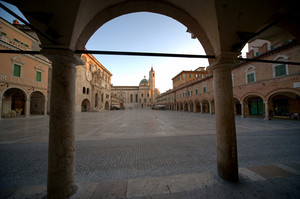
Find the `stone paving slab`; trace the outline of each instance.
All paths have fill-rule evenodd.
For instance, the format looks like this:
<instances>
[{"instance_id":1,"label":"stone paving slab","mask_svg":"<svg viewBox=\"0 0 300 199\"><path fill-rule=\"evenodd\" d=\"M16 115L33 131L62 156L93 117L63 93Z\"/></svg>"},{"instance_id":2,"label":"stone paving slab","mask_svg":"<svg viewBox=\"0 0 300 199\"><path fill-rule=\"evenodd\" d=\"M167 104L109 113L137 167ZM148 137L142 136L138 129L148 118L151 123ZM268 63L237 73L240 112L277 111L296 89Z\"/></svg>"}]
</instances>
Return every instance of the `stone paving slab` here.
<instances>
[{"instance_id":1,"label":"stone paving slab","mask_svg":"<svg viewBox=\"0 0 300 199\"><path fill-rule=\"evenodd\" d=\"M185 174L166 176L144 178L130 179L126 181L113 181L97 182L77 183L78 189L76 193L67 199L98 199L103 198L107 199L128 198L137 198L144 199L148 198L157 199L191 199L195 198L230 199L268 198L277 199L300 198L300 175L294 173L291 175L277 175L289 171L279 168L274 165L261 165L254 168L239 168L240 174L240 179L238 183L231 183L223 180L215 174L210 172ZM13 189L0 190L0 199L23 199L27 198L40 199L44 199L46 195L46 186L26 186ZM298 165L297 161L283 165ZM269 174L276 172L276 177ZM289 170L289 166L284 167ZM261 179L256 177L261 175Z\"/></svg>"}]
</instances>

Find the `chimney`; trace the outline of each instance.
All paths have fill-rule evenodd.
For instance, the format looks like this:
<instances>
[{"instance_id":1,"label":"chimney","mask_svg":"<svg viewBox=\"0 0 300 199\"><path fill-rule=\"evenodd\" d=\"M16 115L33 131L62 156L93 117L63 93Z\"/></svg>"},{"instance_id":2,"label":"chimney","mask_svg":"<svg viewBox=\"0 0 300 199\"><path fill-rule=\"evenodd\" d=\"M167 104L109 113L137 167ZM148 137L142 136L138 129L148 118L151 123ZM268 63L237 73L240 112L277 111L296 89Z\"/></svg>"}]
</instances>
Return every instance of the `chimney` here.
<instances>
[{"instance_id":1,"label":"chimney","mask_svg":"<svg viewBox=\"0 0 300 199\"><path fill-rule=\"evenodd\" d=\"M20 24L18 20L13 20L13 24Z\"/></svg>"}]
</instances>

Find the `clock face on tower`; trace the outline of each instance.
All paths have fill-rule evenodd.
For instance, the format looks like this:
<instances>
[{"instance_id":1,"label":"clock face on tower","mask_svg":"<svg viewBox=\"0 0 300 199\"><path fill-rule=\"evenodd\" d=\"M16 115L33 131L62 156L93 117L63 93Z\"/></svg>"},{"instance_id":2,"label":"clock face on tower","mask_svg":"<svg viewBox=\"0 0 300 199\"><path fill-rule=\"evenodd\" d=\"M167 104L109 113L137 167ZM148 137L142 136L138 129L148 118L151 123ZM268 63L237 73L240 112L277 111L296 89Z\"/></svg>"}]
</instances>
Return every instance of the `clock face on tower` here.
<instances>
[{"instance_id":1,"label":"clock face on tower","mask_svg":"<svg viewBox=\"0 0 300 199\"><path fill-rule=\"evenodd\" d=\"M86 79L89 81L93 80L92 79L92 73L91 72L87 70L86 73Z\"/></svg>"}]
</instances>

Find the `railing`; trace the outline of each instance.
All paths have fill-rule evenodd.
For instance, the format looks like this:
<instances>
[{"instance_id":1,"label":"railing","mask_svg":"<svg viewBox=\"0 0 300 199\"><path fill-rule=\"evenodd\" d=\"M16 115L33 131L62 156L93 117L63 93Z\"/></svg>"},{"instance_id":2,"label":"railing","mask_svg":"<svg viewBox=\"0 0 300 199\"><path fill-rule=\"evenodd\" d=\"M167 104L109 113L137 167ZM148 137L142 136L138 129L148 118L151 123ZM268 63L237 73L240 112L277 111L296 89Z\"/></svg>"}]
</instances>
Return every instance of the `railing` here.
<instances>
[{"instance_id":1,"label":"railing","mask_svg":"<svg viewBox=\"0 0 300 199\"><path fill-rule=\"evenodd\" d=\"M0 73L0 82L11 84L17 84L26 86L33 87L47 88L47 84L30 79L26 79L21 77L16 77L12 75L8 74L4 74Z\"/></svg>"},{"instance_id":2,"label":"railing","mask_svg":"<svg viewBox=\"0 0 300 199\"><path fill-rule=\"evenodd\" d=\"M4 35L0 35L0 40L13 46L26 51L30 50L29 46L28 45L21 42L20 41L9 38L8 37Z\"/></svg>"}]
</instances>

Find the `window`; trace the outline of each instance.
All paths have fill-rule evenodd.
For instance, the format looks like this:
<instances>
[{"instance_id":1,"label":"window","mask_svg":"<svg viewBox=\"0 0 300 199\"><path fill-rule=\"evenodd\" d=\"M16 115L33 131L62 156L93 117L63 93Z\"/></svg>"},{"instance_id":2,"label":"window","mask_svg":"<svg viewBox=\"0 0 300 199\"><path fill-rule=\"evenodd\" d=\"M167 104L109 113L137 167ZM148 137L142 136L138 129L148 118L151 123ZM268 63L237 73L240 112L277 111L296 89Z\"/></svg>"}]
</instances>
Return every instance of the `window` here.
<instances>
[{"instance_id":1,"label":"window","mask_svg":"<svg viewBox=\"0 0 300 199\"><path fill-rule=\"evenodd\" d=\"M147 97L149 97L149 94L147 94Z\"/></svg>"},{"instance_id":2,"label":"window","mask_svg":"<svg viewBox=\"0 0 300 199\"><path fill-rule=\"evenodd\" d=\"M285 64L280 64L282 65L278 65L274 67L275 77L279 77L282 76L287 75L287 68Z\"/></svg>"},{"instance_id":3,"label":"window","mask_svg":"<svg viewBox=\"0 0 300 199\"><path fill-rule=\"evenodd\" d=\"M146 97L144 100L144 103L146 103Z\"/></svg>"},{"instance_id":4,"label":"window","mask_svg":"<svg viewBox=\"0 0 300 199\"><path fill-rule=\"evenodd\" d=\"M288 65L286 64L274 64L273 66L272 64L273 71L273 75L274 79L275 77L279 77L284 76L289 74L288 69ZM277 56L276 56L274 60L279 61L288 61L289 59L290 58L284 55L279 55Z\"/></svg>"},{"instance_id":5,"label":"window","mask_svg":"<svg viewBox=\"0 0 300 199\"><path fill-rule=\"evenodd\" d=\"M133 95L131 93L130 98L130 102L133 103Z\"/></svg>"},{"instance_id":6,"label":"window","mask_svg":"<svg viewBox=\"0 0 300 199\"><path fill-rule=\"evenodd\" d=\"M180 92L180 97L181 99L182 95Z\"/></svg>"},{"instance_id":7,"label":"window","mask_svg":"<svg viewBox=\"0 0 300 199\"><path fill-rule=\"evenodd\" d=\"M197 96L198 92L198 88L195 89L195 93Z\"/></svg>"},{"instance_id":8,"label":"window","mask_svg":"<svg viewBox=\"0 0 300 199\"><path fill-rule=\"evenodd\" d=\"M192 96L192 90L189 90L189 96Z\"/></svg>"},{"instance_id":9,"label":"window","mask_svg":"<svg viewBox=\"0 0 300 199\"><path fill-rule=\"evenodd\" d=\"M89 88L87 88L87 94L89 94Z\"/></svg>"},{"instance_id":10,"label":"window","mask_svg":"<svg viewBox=\"0 0 300 199\"><path fill-rule=\"evenodd\" d=\"M21 77L21 66L17 64L14 64L13 75L16 77Z\"/></svg>"},{"instance_id":11,"label":"window","mask_svg":"<svg viewBox=\"0 0 300 199\"><path fill-rule=\"evenodd\" d=\"M256 68L253 66L249 66L246 70L246 83L251 83L256 82L255 72Z\"/></svg>"},{"instance_id":12,"label":"window","mask_svg":"<svg viewBox=\"0 0 300 199\"><path fill-rule=\"evenodd\" d=\"M138 102L138 94L136 94L136 102Z\"/></svg>"},{"instance_id":13,"label":"window","mask_svg":"<svg viewBox=\"0 0 300 199\"><path fill-rule=\"evenodd\" d=\"M83 87L83 94L85 94L86 89L87 88Z\"/></svg>"},{"instance_id":14,"label":"window","mask_svg":"<svg viewBox=\"0 0 300 199\"><path fill-rule=\"evenodd\" d=\"M101 94L101 102L105 101L104 100L104 94Z\"/></svg>"},{"instance_id":15,"label":"window","mask_svg":"<svg viewBox=\"0 0 300 199\"><path fill-rule=\"evenodd\" d=\"M195 74L195 78L198 78L200 76L197 74Z\"/></svg>"},{"instance_id":16,"label":"window","mask_svg":"<svg viewBox=\"0 0 300 199\"><path fill-rule=\"evenodd\" d=\"M248 74L247 75L247 83L251 83L255 82L255 73L253 72Z\"/></svg>"},{"instance_id":17,"label":"window","mask_svg":"<svg viewBox=\"0 0 300 199\"><path fill-rule=\"evenodd\" d=\"M206 83L204 83L203 86L203 93L206 93L207 89L206 88Z\"/></svg>"},{"instance_id":18,"label":"window","mask_svg":"<svg viewBox=\"0 0 300 199\"><path fill-rule=\"evenodd\" d=\"M142 92L141 97L143 97L143 93Z\"/></svg>"},{"instance_id":19,"label":"window","mask_svg":"<svg viewBox=\"0 0 300 199\"><path fill-rule=\"evenodd\" d=\"M189 74L189 78L191 78L191 74Z\"/></svg>"},{"instance_id":20,"label":"window","mask_svg":"<svg viewBox=\"0 0 300 199\"><path fill-rule=\"evenodd\" d=\"M36 80L37 82L41 82L41 77L42 73L40 71L36 71Z\"/></svg>"},{"instance_id":21,"label":"window","mask_svg":"<svg viewBox=\"0 0 300 199\"><path fill-rule=\"evenodd\" d=\"M109 98L109 94L106 94L106 98L108 99Z\"/></svg>"}]
</instances>

